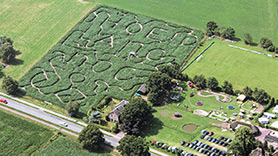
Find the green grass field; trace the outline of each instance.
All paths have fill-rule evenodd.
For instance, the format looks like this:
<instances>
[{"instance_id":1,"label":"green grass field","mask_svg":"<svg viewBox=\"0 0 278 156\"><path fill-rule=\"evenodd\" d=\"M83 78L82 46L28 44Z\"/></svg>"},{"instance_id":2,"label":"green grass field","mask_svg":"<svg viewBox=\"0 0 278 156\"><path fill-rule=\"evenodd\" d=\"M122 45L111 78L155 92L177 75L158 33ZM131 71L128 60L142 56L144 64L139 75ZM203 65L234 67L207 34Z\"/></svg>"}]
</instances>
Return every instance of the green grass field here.
<instances>
[{"instance_id":1,"label":"green grass field","mask_svg":"<svg viewBox=\"0 0 278 156\"><path fill-rule=\"evenodd\" d=\"M20 86L24 88L29 96L58 105L62 107L69 101L78 101L82 104L81 111L86 112L92 105L96 104L104 97L108 95L120 99L129 98L146 80L149 74L157 70L158 66L174 61L181 65L191 52L197 45L200 39L204 35L199 31L193 30L189 28L158 20L148 17L105 6L99 6L88 14L61 40L23 77L20 80Z\"/></svg>"},{"instance_id":2,"label":"green grass field","mask_svg":"<svg viewBox=\"0 0 278 156\"><path fill-rule=\"evenodd\" d=\"M217 22L220 26L233 27L236 31L236 35L243 39L244 33L250 33L257 43L262 37L267 37L277 43L278 41L278 29L277 31L278 23L278 10L277 12L278 3L277 1L271 0L266 1L264 0L254 0L250 1L234 0L233 1L219 0L210 1L204 0L196 0L192 1L186 0L139 0L122 0L118 1L104 0L97 0L98 2L110 5L119 8L125 9L133 12L142 14L167 21L187 26L198 29L205 30L205 26L208 21L212 20Z\"/></svg>"},{"instance_id":3,"label":"green grass field","mask_svg":"<svg viewBox=\"0 0 278 156\"><path fill-rule=\"evenodd\" d=\"M55 156L59 155L76 156L110 156L110 154L104 153L99 153L89 152L89 151L82 148L80 144L77 143L67 139L63 137L59 137L59 138L55 140L49 144L42 150L35 156Z\"/></svg>"},{"instance_id":4,"label":"green grass field","mask_svg":"<svg viewBox=\"0 0 278 156\"><path fill-rule=\"evenodd\" d=\"M6 113L2 111L0 111L0 155L30 155L37 150L44 144L46 143L53 134L53 132L47 129L35 124L14 116Z\"/></svg>"},{"instance_id":5,"label":"green grass field","mask_svg":"<svg viewBox=\"0 0 278 156\"><path fill-rule=\"evenodd\" d=\"M276 70L278 63L278 59L265 56L229 47L229 44L250 49L261 51L263 51L254 47L249 47L241 43L227 43L216 39L208 41L196 52L189 62L194 58L213 41L216 43L204 53L202 58L195 62L183 72L186 73L192 78L196 75L204 74L206 78L215 76L219 82L221 86L226 79L233 84L234 89L242 90L244 87L248 86L254 89L255 87L266 90L270 95L275 97L278 90L278 83L277 83L278 74Z\"/></svg>"},{"instance_id":6,"label":"green grass field","mask_svg":"<svg viewBox=\"0 0 278 156\"><path fill-rule=\"evenodd\" d=\"M22 53L16 56L18 60L6 69L1 70L6 74L18 80L20 78L34 65L39 61L42 56L64 36L85 14L91 10L95 3L82 4L76 0L67 1L67 0L52 1L54 0L26 0L22 1L12 0L0 0L0 19L1 23L0 28L0 36L4 35L11 38L14 42L14 48Z\"/></svg>"}]
</instances>

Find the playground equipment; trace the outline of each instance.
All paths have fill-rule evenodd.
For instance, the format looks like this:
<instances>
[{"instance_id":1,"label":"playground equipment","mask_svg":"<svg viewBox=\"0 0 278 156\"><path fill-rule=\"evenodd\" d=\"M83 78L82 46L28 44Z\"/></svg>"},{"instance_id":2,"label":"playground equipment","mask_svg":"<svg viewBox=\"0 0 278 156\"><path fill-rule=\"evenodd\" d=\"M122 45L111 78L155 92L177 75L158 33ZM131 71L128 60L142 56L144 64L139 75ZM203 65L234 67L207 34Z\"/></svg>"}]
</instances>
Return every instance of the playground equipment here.
<instances>
[{"instance_id":1,"label":"playground equipment","mask_svg":"<svg viewBox=\"0 0 278 156\"><path fill-rule=\"evenodd\" d=\"M194 86L192 85L194 85L193 82L189 81L188 80L188 85L192 90Z\"/></svg>"},{"instance_id":2,"label":"playground equipment","mask_svg":"<svg viewBox=\"0 0 278 156\"><path fill-rule=\"evenodd\" d=\"M136 52L131 51L128 56L127 59L127 60L132 56L136 57L137 59L138 57L136 53Z\"/></svg>"},{"instance_id":3,"label":"playground equipment","mask_svg":"<svg viewBox=\"0 0 278 156\"><path fill-rule=\"evenodd\" d=\"M227 106L228 108L228 109L232 110L236 108L235 107L231 105Z\"/></svg>"},{"instance_id":4,"label":"playground equipment","mask_svg":"<svg viewBox=\"0 0 278 156\"><path fill-rule=\"evenodd\" d=\"M202 102L198 101L197 100L196 105L202 106L204 104Z\"/></svg>"}]
</instances>

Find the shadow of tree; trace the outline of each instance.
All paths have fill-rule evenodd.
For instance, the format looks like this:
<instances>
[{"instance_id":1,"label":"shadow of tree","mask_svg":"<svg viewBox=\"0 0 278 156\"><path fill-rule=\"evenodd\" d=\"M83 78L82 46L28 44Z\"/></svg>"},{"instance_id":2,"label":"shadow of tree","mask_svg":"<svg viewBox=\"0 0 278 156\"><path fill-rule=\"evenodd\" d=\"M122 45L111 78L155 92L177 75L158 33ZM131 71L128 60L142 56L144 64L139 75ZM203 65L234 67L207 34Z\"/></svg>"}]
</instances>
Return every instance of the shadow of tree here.
<instances>
[{"instance_id":1,"label":"shadow of tree","mask_svg":"<svg viewBox=\"0 0 278 156\"><path fill-rule=\"evenodd\" d=\"M160 131L163 127L163 125L162 121L161 121L157 118L153 118L150 122L149 124L145 125L145 127L143 131L142 130L140 135L143 137L157 135L159 133L159 129Z\"/></svg>"},{"instance_id":2,"label":"shadow of tree","mask_svg":"<svg viewBox=\"0 0 278 156\"><path fill-rule=\"evenodd\" d=\"M13 60L12 60L8 63L6 64L13 65L21 65L25 62L22 60L14 58ZM21 54L23 53L17 50L15 50L15 54L16 56Z\"/></svg>"}]
</instances>

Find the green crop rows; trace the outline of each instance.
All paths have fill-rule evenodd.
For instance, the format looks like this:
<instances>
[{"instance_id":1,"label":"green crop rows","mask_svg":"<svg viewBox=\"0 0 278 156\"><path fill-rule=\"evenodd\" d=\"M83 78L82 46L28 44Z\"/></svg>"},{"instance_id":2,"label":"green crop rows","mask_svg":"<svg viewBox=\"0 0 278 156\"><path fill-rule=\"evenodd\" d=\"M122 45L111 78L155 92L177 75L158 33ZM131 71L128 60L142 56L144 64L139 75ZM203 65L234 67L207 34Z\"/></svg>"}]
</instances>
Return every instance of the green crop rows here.
<instances>
[{"instance_id":1,"label":"green crop rows","mask_svg":"<svg viewBox=\"0 0 278 156\"><path fill-rule=\"evenodd\" d=\"M5 156L10 155L10 156L21 155L30 155L37 150L44 144L46 143L53 134L52 131L35 124L16 117L12 115L0 111L0 154L1 156Z\"/></svg>"},{"instance_id":2,"label":"green crop rows","mask_svg":"<svg viewBox=\"0 0 278 156\"><path fill-rule=\"evenodd\" d=\"M203 35L200 31L193 30L184 26L180 26L133 13L104 6L98 6L93 10L83 19L61 40L24 76L20 80L20 86L25 89L28 95L41 100L50 102L63 107L69 100L77 100L82 104L81 111L85 112L93 105L99 102L106 95L112 96L121 99L130 97L140 85L144 83L149 74L157 70L158 66L174 61L180 64L183 63L190 53L196 46Z\"/></svg>"}]
</instances>

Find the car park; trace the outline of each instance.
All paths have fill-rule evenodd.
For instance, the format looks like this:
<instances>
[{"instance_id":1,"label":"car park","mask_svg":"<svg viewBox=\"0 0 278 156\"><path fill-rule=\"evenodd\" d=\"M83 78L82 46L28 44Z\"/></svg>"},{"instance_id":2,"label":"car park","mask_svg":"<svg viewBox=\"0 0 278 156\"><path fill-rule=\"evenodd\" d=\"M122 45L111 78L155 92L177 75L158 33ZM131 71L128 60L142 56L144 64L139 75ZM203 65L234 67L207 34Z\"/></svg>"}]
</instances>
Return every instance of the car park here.
<instances>
[{"instance_id":1,"label":"car park","mask_svg":"<svg viewBox=\"0 0 278 156\"><path fill-rule=\"evenodd\" d=\"M0 101L1 102L5 104L9 103L7 101L7 100L1 98Z\"/></svg>"}]
</instances>

